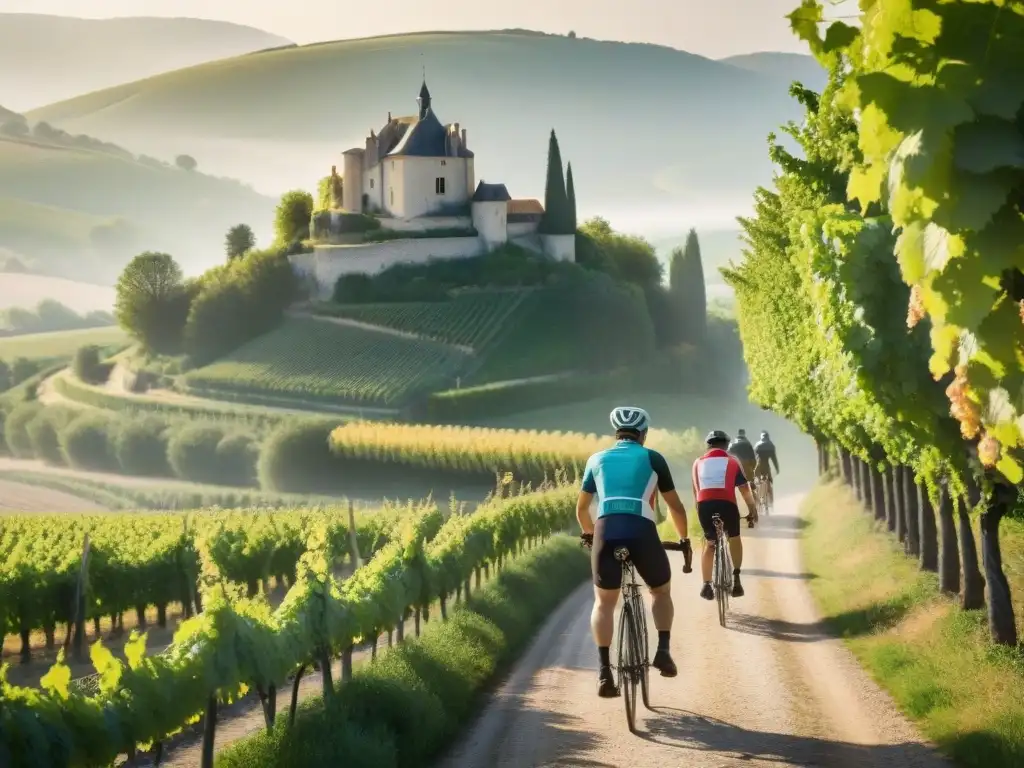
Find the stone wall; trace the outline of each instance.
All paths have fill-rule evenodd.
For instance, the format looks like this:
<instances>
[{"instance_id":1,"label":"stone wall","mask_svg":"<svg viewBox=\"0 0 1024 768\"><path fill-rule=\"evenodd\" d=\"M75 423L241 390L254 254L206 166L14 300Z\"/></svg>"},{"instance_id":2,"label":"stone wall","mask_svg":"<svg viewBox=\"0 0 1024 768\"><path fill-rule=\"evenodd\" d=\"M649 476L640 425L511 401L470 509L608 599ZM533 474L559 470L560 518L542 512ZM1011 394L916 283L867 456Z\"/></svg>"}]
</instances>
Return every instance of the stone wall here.
<instances>
[{"instance_id":1,"label":"stone wall","mask_svg":"<svg viewBox=\"0 0 1024 768\"><path fill-rule=\"evenodd\" d=\"M318 289L318 298L327 299L331 297L338 278L345 274L358 273L374 274L396 264L403 263L425 263L433 258L447 259L482 255L486 250L483 241L476 237L450 237L446 238L420 238L354 245L321 245L315 247L313 254L301 254L289 257L296 273L314 278Z\"/></svg>"},{"instance_id":2,"label":"stone wall","mask_svg":"<svg viewBox=\"0 0 1024 768\"><path fill-rule=\"evenodd\" d=\"M386 217L379 218L382 228L389 230L403 232L422 232L437 229L453 229L462 228L467 229L473 226L471 216L430 216L413 219L406 219Z\"/></svg>"},{"instance_id":3,"label":"stone wall","mask_svg":"<svg viewBox=\"0 0 1024 768\"><path fill-rule=\"evenodd\" d=\"M575 261L575 234L567 235L541 235L544 251L549 256L554 259L566 261Z\"/></svg>"}]
</instances>

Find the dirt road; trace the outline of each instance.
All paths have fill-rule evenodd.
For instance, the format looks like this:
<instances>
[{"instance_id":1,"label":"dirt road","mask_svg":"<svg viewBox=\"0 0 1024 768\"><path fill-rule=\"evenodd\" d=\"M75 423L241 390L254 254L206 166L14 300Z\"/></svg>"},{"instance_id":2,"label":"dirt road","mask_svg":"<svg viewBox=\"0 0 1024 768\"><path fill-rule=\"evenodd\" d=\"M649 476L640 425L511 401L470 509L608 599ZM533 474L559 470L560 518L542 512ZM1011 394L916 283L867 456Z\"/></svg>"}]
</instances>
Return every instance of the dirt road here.
<instances>
[{"instance_id":1,"label":"dirt road","mask_svg":"<svg viewBox=\"0 0 1024 768\"><path fill-rule=\"evenodd\" d=\"M102 506L63 492L0 479L0 512L94 512L105 510Z\"/></svg>"},{"instance_id":2,"label":"dirt road","mask_svg":"<svg viewBox=\"0 0 1024 768\"><path fill-rule=\"evenodd\" d=\"M683 765L689 768L811 766L818 768L949 767L896 710L890 699L870 680L839 641L828 638L821 628L800 566L798 497L779 499L776 513L748 536L743 570L746 596L731 602L728 630L719 627L715 605L699 598L699 569L687 576L681 575L681 556L672 552L676 622L671 646L681 674L671 681L652 673L652 713L638 706L638 736L627 730L622 699L603 700L596 697L596 653L589 631L590 586L583 586L555 613L467 737L442 764L444 768L568 766L654 768Z\"/></svg>"}]
</instances>

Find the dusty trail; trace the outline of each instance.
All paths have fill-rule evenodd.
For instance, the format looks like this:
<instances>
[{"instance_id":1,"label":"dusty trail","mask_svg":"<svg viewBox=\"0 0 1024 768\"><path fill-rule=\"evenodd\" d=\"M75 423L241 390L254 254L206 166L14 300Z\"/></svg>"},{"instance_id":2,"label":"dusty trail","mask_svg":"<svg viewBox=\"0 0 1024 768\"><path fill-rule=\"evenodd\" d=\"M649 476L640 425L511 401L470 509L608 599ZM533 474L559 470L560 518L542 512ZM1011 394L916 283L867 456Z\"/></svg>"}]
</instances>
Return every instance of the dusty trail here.
<instances>
[{"instance_id":1,"label":"dusty trail","mask_svg":"<svg viewBox=\"0 0 1024 768\"><path fill-rule=\"evenodd\" d=\"M652 673L652 713L638 705L638 736L627 731L622 699L602 700L596 697L596 654L589 631L590 586L582 586L552 617L464 741L441 764L444 768L569 766L651 768L678 766L693 768L804 766L818 768L948 768L952 766L934 752L839 642L824 635L800 566L798 496L778 500L776 513L752 533L745 529L744 597L730 602L729 629L720 628L714 603L699 599L699 573L681 575L681 555L673 552L673 596L677 615L671 646L681 674L672 681Z\"/></svg>"}]
</instances>

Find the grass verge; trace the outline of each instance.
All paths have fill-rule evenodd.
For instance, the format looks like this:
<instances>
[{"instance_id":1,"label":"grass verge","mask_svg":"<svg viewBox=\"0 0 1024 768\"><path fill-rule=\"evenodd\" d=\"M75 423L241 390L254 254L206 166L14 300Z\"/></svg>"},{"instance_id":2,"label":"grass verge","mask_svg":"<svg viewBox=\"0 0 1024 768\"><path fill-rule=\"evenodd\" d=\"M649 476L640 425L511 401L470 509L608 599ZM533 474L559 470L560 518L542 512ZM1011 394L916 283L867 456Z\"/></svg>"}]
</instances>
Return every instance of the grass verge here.
<instances>
[{"instance_id":1,"label":"grass verge","mask_svg":"<svg viewBox=\"0 0 1024 768\"><path fill-rule=\"evenodd\" d=\"M552 610L587 577L589 559L573 537L558 536L509 565L468 603L450 612L448 622L432 622L418 640L410 640L357 669L350 682L339 686L328 705L319 697L303 705L292 728L287 727L287 714L279 716L276 727L237 744L217 756L217 768L239 768L260 765L288 768L313 765L344 765L348 768L400 768L422 766L441 753L477 712L479 696L498 673L517 657Z\"/></svg>"},{"instance_id":2,"label":"grass verge","mask_svg":"<svg viewBox=\"0 0 1024 768\"><path fill-rule=\"evenodd\" d=\"M932 741L960 765L972 768L1009 768L1024 765L1024 657L1019 650L995 648L990 641L984 611L962 612L952 600L940 595L935 574L922 573L892 536L879 531L847 487L833 484L817 487L803 504L808 525L802 540L805 569L815 576L808 582L820 609L831 629L842 637L864 667ZM1004 555L1009 563L1018 563L1024 552L1019 522L1006 521L1003 536ZM1011 585L1020 594L1024 584L1016 582Z\"/></svg>"}]
</instances>

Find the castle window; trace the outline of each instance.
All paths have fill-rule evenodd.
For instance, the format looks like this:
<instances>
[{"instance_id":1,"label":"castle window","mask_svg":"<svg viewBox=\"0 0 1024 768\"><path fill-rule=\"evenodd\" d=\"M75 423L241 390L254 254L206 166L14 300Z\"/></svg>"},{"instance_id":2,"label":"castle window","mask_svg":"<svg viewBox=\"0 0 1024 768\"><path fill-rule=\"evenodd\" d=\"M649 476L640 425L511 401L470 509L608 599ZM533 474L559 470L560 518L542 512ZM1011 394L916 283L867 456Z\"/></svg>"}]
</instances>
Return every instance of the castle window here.
<instances>
[{"instance_id":1,"label":"castle window","mask_svg":"<svg viewBox=\"0 0 1024 768\"><path fill-rule=\"evenodd\" d=\"M374 181L375 181L372 177L370 180L370 188L373 189L374 187Z\"/></svg>"},{"instance_id":2,"label":"castle window","mask_svg":"<svg viewBox=\"0 0 1024 768\"><path fill-rule=\"evenodd\" d=\"M390 205L394 206L394 194L393 189L392 187L389 191L390 201Z\"/></svg>"},{"instance_id":3,"label":"castle window","mask_svg":"<svg viewBox=\"0 0 1024 768\"><path fill-rule=\"evenodd\" d=\"M446 181L444 177L439 177L435 179L435 188L436 194L441 195L445 195L445 181Z\"/></svg>"},{"instance_id":4,"label":"castle window","mask_svg":"<svg viewBox=\"0 0 1024 768\"><path fill-rule=\"evenodd\" d=\"M440 164L442 167L446 166L446 161L441 159Z\"/></svg>"}]
</instances>

